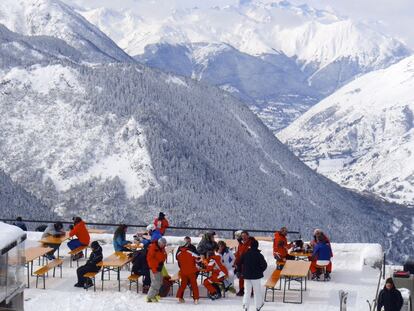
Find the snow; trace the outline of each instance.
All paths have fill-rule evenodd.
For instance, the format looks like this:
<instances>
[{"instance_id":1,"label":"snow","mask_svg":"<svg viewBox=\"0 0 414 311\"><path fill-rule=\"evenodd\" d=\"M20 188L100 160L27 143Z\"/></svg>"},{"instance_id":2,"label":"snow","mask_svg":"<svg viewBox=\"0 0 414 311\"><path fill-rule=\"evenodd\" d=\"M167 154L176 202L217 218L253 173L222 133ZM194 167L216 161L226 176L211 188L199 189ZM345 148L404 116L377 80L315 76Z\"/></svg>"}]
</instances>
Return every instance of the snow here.
<instances>
[{"instance_id":1,"label":"snow","mask_svg":"<svg viewBox=\"0 0 414 311\"><path fill-rule=\"evenodd\" d=\"M346 85L313 107L288 127L276 135L281 141L287 143L294 152L306 163L313 167L317 166L317 171L346 187L374 193L388 200L404 204L413 205L414 201L414 182L412 178L414 174L414 128L413 124L414 102L414 56L411 56L388 68L371 72L362 76Z\"/></svg>"},{"instance_id":2,"label":"snow","mask_svg":"<svg viewBox=\"0 0 414 311\"><path fill-rule=\"evenodd\" d=\"M288 189L283 187L281 190L282 190L285 195L289 196L293 196L293 193Z\"/></svg>"},{"instance_id":3,"label":"snow","mask_svg":"<svg viewBox=\"0 0 414 311\"><path fill-rule=\"evenodd\" d=\"M25 234L23 230L16 226L10 225L3 222L0 222L0 250L8 246L12 243L22 238Z\"/></svg>"},{"instance_id":4,"label":"snow","mask_svg":"<svg viewBox=\"0 0 414 311\"><path fill-rule=\"evenodd\" d=\"M175 84L181 86L188 87L187 83L182 79L176 76L169 75L166 79L165 81L170 84Z\"/></svg>"},{"instance_id":5,"label":"snow","mask_svg":"<svg viewBox=\"0 0 414 311\"><path fill-rule=\"evenodd\" d=\"M241 309L241 299L231 294L217 302L202 298L199 305L193 306L187 290L185 298L188 302L182 305L177 303L176 298L171 296L162 299L160 303L148 305L145 301L145 295L128 290L128 283L126 279L130 272L125 270L121 271L121 292L117 292L117 283L114 278L110 281L105 281L105 288L101 293L99 277L97 281L97 292L87 291L72 287L76 280L75 268L69 268L68 258L66 256L63 271L63 279L49 277L46 281L46 290L31 288L25 290L25 310L30 311L45 309L51 305L58 305L61 311L72 310L75 305L78 311L94 310L98 311L125 310L175 310L179 311L192 309L196 311L213 310L233 311ZM349 310L367 310L366 300L374 299L379 272L380 271L371 267L381 261L381 246L374 244L332 244L334 254L333 261L334 268L331 282L321 282L307 281L308 288L304 295L304 305L284 304L282 300L282 292L275 292L275 302L267 302L262 310L266 311L275 310L285 310L294 311L309 308L316 310L326 311L337 310L339 306L338 291L343 290L349 293L348 306ZM260 248L267 260L269 266L262 281L263 284L275 267L274 260L272 256L272 242L260 242ZM92 234L92 240L99 240L104 249L104 256L108 256L113 253L112 242L112 234ZM27 246L36 245L42 233L34 232L29 232ZM176 272L178 268L176 263L172 264L170 256L166 269L172 274ZM173 237L167 236L167 241L175 246L184 237ZM68 250L66 245L61 245L61 255L66 255ZM294 299L298 292L289 292L289 297ZM201 295L205 294L204 287L200 285ZM198 242L201 238L192 238L193 242ZM132 240L132 233L126 237ZM33 277L30 285L35 285Z\"/></svg>"}]
</instances>

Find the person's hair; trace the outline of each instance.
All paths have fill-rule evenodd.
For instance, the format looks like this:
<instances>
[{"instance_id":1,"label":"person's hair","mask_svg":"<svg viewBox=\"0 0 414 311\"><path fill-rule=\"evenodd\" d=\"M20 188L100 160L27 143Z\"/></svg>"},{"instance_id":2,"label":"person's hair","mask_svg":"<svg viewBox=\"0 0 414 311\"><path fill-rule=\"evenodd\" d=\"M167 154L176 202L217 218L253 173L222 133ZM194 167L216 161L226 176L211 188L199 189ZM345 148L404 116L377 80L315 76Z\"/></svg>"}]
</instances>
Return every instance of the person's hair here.
<instances>
[{"instance_id":1,"label":"person's hair","mask_svg":"<svg viewBox=\"0 0 414 311\"><path fill-rule=\"evenodd\" d=\"M158 218L158 220L161 220L165 219L165 214L162 212L160 212Z\"/></svg>"},{"instance_id":2,"label":"person's hair","mask_svg":"<svg viewBox=\"0 0 414 311\"><path fill-rule=\"evenodd\" d=\"M114 234L114 238L119 237L117 236L122 236L124 239L126 234L125 232L125 229L129 228L128 227L127 225L123 224L122 224L118 226Z\"/></svg>"},{"instance_id":3,"label":"person's hair","mask_svg":"<svg viewBox=\"0 0 414 311\"><path fill-rule=\"evenodd\" d=\"M63 226L62 222L59 221L55 223L54 226L55 230L60 230L64 227Z\"/></svg>"},{"instance_id":4,"label":"person's hair","mask_svg":"<svg viewBox=\"0 0 414 311\"><path fill-rule=\"evenodd\" d=\"M185 235L184 240L190 240L191 242L191 237L187 236L186 237Z\"/></svg>"},{"instance_id":5,"label":"person's hair","mask_svg":"<svg viewBox=\"0 0 414 311\"><path fill-rule=\"evenodd\" d=\"M228 246L226 245L225 241L221 240L219 241L218 242L218 247L222 247L221 246L225 248Z\"/></svg>"},{"instance_id":6,"label":"person's hair","mask_svg":"<svg viewBox=\"0 0 414 311\"><path fill-rule=\"evenodd\" d=\"M93 250L98 249L98 248L100 245L98 241L94 241L91 243L91 247Z\"/></svg>"},{"instance_id":7,"label":"person's hair","mask_svg":"<svg viewBox=\"0 0 414 311\"><path fill-rule=\"evenodd\" d=\"M16 219L16 221L22 221L22 217L18 216Z\"/></svg>"},{"instance_id":8,"label":"person's hair","mask_svg":"<svg viewBox=\"0 0 414 311\"><path fill-rule=\"evenodd\" d=\"M250 248L253 249L258 249L259 244L257 240L254 238L252 238L251 241Z\"/></svg>"},{"instance_id":9,"label":"person's hair","mask_svg":"<svg viewBox=\"0 0 414 311\"><path fill-rule=\"evenodd\" d=\"M167 240L166 239L162 237L162 239L161 237L158 241L158 245L161 246L161 244L165 246L167 244Z\"/></svg>"},{"instance_id":10,"label":"person's hair","mask_svg":"<svg viewBox=\"0 0 414 311\"><path fill-rule=\"evenodd\" d=\"M249 236L249 232L245 230L244 229L241 233L241 234L245 234Z\"/></svg>"},{"instance_id":11,"label":"person's hair","mask_svg":"<svg viewBox=\"0 0 414 311\"><path fill-rule=\"evenodd\" d=\"M76 224L82 221L81 217L74 217L73 220L74 224Z\"/></svg>"},{"instance_id":12,"label":"person's hair","mask_svg":"<svg viewBox=\"0 0 414 311\"><path fill-rule=\"evenodd\" d=\"M393 287L395 287L395 285L393 280L390 276L390 278L387 278L385 284L388 284L386 283L391 284L392 284Z\"/></svg>"},{"instance_id":13,"label":"person's hair","mask_svg":"<svg viewBox=\"0 0 414 311\"><path fill-rule=\"evenodd\" d=\"M320 234L316 236L316 241L319 242L324 242L325 244L326 240L326 239L323 234Z\"/></svg>"}]
</instances>

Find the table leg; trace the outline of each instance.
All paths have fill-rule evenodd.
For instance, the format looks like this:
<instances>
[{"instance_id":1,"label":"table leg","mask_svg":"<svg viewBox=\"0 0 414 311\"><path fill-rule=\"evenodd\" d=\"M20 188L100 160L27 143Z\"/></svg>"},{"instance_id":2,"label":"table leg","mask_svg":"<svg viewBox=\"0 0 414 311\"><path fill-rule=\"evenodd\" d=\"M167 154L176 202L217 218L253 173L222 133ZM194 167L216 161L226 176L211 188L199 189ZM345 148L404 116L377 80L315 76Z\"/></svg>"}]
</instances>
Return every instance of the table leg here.
<instances>
[{"instance_id":1,"label":"table leg","mask_svg":"<svg viewBox=\"0 0 414 311\"><path fill-rule=\"evenodd\" d=\"M30 288L30 262L29 262L26 264L27 268L27 288Z\"/></svg>"},{"instance_id":2,"label":"table leg","mask_svg":"<svg viewBox=\"0 0 414 311\"><path fill-rule=\"evenodd\" d=\"M303 298L303 286L302 288L303 282L303 278L300 278L301 289L300 292L300 299L301 297L300 302L300 304L302 304Z\"/></svg>"},{"instance_id":3,"label":"table leg","mask_svg":"<svg viewBox=\"0 0 414 311\"><path fill-rule=\"evenodd\" d=\"M120 293L121 284L120 286L120 267L118 267L117 270L118 284L118 289Z\"/></svg>"},{"instance_id":4,"label":"table leg","mask_svg":"<svg viewBox=\"0 0 414 311\"><path fill-rule=\"evenodd\" d=\"M286 283L288 282L288 278L290 283L290 277L285 277L284 287L283 296L283 300L284 304L286 302L285 298L286 290Z\"/></svg>"},{"instance_id":5,"label":"table leg","mask_svg":"<svg viewBox=\"0 0 414 311\"><path fill-rule=\"evenodd\" d=\"M101 278L101 289L103 292L104 286L104 275L105 267L102 267Z\"/></svg>"}]
</instances>

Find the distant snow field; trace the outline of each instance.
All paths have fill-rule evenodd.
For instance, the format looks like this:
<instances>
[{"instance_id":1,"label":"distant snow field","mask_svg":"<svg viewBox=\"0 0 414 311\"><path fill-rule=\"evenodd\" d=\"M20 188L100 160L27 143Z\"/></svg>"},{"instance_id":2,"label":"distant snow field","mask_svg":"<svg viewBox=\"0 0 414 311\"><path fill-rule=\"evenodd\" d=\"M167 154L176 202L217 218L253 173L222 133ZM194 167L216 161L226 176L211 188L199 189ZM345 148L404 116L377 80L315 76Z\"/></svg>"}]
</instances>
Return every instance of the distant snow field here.
<instances>
[{"instance_id":1,"label":"distant snow field","mask_svg":"<svg viewBox=\"0 0 414 311\"><path fill-rule=\"evenodd\" d=\"M126 270L121 271L121 292L117 292L117 281L114 273L111 281L105 281L104 291L100 291L101 281L97 278L97 292L87 291L72 286L76 283L76 268L69 268L68 257L67 253L68 249L66 245L62 245L60 254L66 257L64 266L62 279L49 277L46 281L46 290L40 289L35 289L35 279L31 278L31 288L25 290L25 310L29 311L46 310L52 305L59 306L59 311L74 310L84 311L141 310L200 310L241 310L241 298L231 294L224 298L217 301L202 298L198 306L193 305L188 290L185 294L187 304L178 304L176 298L172 296L164 298L157 304L149 304L145 302L145 295L136 293L134 286L130 292L127 277L130 272ZM348 310L367 310L368 305L366 301L374 299L379 274L379 270L372 267L381 261L382 249L379 244L332 244L334 254L332 280L328 282L307 281L307 290L303 297L304 304L300 305L282 303L282 291L276 291L275 302L267 302L262 310L287 310L291 311L309 309L321 311L328 310L338 310L339 306L338 291L343 290L349 293L348 300ZM275 267L272 255L272 242L260 242L260 247L268 263L268 268L262 281L263 285ZM100 235L92 235L92 240L98 240L103 244L104 258L113 253L112 240L112 234L104 234ZM29 232L26 247L35 246L40 238L40 233ZM176 263L172 264L170 254L167 266L169 273L174 274L178 268ZM176 246L181 237L167 237L167 241L172 245ZM293 299L298 298L298 292L289 291L287 297ZM200 284L201 296L205 295L205 288ZM193 238L193 242L198 242L200 238ZM175 284L174 293L178 290ZM132 239L132 234L126 238ZM80 265L85 261L81 260ZM271 295L267 295L270 300Z\"/></svg>"}]
</instances>

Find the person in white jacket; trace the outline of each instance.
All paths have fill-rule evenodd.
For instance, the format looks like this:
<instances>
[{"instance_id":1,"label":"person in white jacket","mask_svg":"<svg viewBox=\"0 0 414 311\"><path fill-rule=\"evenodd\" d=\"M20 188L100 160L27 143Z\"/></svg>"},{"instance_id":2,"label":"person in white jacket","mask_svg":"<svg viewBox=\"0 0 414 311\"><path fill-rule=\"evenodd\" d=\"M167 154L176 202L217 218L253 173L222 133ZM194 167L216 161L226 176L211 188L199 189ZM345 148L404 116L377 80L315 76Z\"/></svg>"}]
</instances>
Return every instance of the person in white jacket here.
<instances>
[{"instance_id":1,"label":"person in white jacket","mask_svg":"<svg viewBox=\"0 0 414 311\"><path fill-rule=\"evenodd\" d=\"M219 241L218 244L218 254L220 255L222 263L226 267L228 271L228 275L226 287L227 289L231 289L233 287L234 281L234 270L235 256L233 252L229 249L224 241Z\"/></svg>"}]
</instances>

